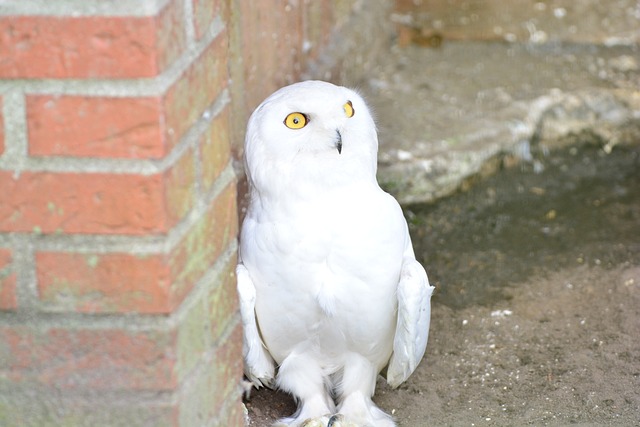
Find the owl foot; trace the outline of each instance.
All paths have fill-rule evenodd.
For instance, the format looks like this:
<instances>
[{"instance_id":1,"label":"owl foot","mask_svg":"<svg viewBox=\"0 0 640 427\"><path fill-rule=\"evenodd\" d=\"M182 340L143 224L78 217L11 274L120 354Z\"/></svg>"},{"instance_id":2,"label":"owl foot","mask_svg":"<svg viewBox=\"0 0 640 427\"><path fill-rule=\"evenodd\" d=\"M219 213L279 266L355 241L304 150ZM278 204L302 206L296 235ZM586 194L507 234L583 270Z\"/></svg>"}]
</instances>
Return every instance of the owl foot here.
<instances>
[{"instance_id":1,"label":"owl foot","mask_svg":"<svg viewBox=\"0 0 640 427\"><path fill-rule=\"evenodd\" d=\"M327 415L322 417L310 419L305 420L300 426L301 427L327 427L330 420Z\"/></svg>"},{"instance_id":2,"label":"owl foot","mask_svg":"<svg viewBox=\"0 0 640 427\"><path fill-rule=\"evenodd\" d=\"M288 418L282 419L275 423L272 427L327 427L330 419L330 415L327 415L319 417L313 418L308 418L302 421L295 419ZM340 427L339 425L334 427Z\"/></svg>"},{"instance_id":3,"label":"owl foot","mask_svg":"<svg viewBox=\"0 0 640 427\"><path fill-rule=\"evenodd\" d=\"M374 404L369 397L359 392L355 392L344 398L339 408L340 414L344 414L345 419L352 420L358 423L338 425L338 427L367 426L365 427L397 427L391 416L385 413Z\"/></svg>"},{"instance_id":4,"label":"owl foot","mask_svg":"<svg viewBox=\"0 0 640 427\"><path fill-rule=\"evenodd\" d=\"M358 424L356 424L347 420L344 415L340 414L339 414L332 415L327 424L327 427L362 427Z\"/></svg>"},{"instance_id":5,"label":"owl foot","mask_svg":"<svg viewBox=\"0 0 640 427\"><path fill-rule=\"evenodd\" d=\"M286 421L292 421L285 419L280 421L273 425L273 427L364 427L364 426L349 421L341 414L336 414L331 416L327 415L319 417L306 419L298 424L294 421L291 423Z\"/></svg>"},{"instance_id":6,"label":"owl foot","mask_svg":"<svg viewBox=\"0 0 640 427\"><path fill-rule=\"evenodd\" d=\"M299 427L361 427L360 425L352 423L346 420L342 414L336 414L331 416L328 415L311 419L307 419L300 424Z\"/></svg>"},{"instance_id":7,"label":"owl foot","mask_svg":"<svg viewBox=\"0 0 640 427\"><path fill-rule=\"evenodd\" d=\"M344 420L344 416L340 414L336 414L337 415L332 415L327 424L327 427L342 427L342 421Z\"/></svg>"}]
</instances>

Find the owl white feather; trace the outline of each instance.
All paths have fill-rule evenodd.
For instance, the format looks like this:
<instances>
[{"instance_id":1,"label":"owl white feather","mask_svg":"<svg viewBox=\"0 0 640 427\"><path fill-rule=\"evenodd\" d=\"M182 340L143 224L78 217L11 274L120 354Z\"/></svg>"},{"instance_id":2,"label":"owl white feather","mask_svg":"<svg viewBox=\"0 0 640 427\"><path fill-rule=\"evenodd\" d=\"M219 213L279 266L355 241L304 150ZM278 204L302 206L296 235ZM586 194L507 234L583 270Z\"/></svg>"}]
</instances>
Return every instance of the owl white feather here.
<instances>
[{"instance_id":1,"label":"owl white feather","mask_svg":"<svg viewBox=\"0 0 640 427\"><path fill-rule=\"evenodd\" d=\"M378 373L387 367L387 382L395 388L411 375L424 355L429 331L431 287L424 269L415 259L406 222L398 202L379 187L376 178L378 141L374 122L364 101L354 90L319 81L306 81L282 88L266 99L254 112L249 121L245 144L246 170L250 187L250 203L242 226L237 276L244 335L245 374L256 387L274 385L294 396L300 406L292 417L279 420L279 426L357 426L380 427L395 426L394 421L371 401Z\"/></svg>"}]
</instances>

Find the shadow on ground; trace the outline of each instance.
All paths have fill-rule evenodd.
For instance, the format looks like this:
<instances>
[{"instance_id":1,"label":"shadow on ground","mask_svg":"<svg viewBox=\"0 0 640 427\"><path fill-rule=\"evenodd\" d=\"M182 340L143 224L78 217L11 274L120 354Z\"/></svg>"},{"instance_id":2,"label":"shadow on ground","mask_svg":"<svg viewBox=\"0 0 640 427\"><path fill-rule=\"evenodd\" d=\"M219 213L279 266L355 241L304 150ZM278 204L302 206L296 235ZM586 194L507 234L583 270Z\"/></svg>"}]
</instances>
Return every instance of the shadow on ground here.
<instances>
[{"instance_id":1,"label":"shadow on ground","mask_svg":"<svg viewBox=\"0 0 640 427\"><path fill-rule=\"evenodd\" d=\"M431 279L440 289L439 302L457 309L476 304L488 305L508 297L510 287L541 274L585 264L610 269L619 265L640 265L640 161L638 148L619 147L607 154L597 142L557 150L530 163L520 163L487 179L470 189L434 204L409 206L405 209L411 228L415 248L419 258L430 270Z\"/></svg>"}]
</instances>

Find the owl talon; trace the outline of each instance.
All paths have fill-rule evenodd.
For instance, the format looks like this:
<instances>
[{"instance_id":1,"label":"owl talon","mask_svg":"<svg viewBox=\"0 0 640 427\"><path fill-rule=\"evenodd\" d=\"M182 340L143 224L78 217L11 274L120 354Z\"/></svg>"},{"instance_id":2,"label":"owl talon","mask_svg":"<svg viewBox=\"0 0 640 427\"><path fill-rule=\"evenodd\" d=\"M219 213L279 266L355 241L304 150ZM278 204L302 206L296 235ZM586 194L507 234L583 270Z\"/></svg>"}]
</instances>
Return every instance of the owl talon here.
<instances>
[{"instance_id":1,"label":"owl talon","mask_svg":"<svg viewBox=\"0 0 640 427\"><path fill-rule=\"evenodd\" d=\"M341 427L341 421L343 421L345 417L341 414L336 414L332 416L331 416L328 422L327 427Z\"/></svg>"},{"instance_id":2,"label":"owl talon","mask_svg":"<svg viewBox=\"0 0 640 427\"><path fill-rule=\"evenodd\" d=\"M330 424L326 424L326 417L318 417L320 418L315 418L307 419L300 424L300 427L325 427L325 425L329 425Z\"/></svg>"},{"instance_id":3,"label":"owl talon","mask_svg":"<svg viewBox=\"0 0 640 427\"><path fill-rule=\"evenodd\" d=\"M326 427L361 427L362 424L355 423L351 421L346 417L342 414L335 414L330 417ZM367 426L370 424L366 424Z\"/></svg>"}]
</instances>

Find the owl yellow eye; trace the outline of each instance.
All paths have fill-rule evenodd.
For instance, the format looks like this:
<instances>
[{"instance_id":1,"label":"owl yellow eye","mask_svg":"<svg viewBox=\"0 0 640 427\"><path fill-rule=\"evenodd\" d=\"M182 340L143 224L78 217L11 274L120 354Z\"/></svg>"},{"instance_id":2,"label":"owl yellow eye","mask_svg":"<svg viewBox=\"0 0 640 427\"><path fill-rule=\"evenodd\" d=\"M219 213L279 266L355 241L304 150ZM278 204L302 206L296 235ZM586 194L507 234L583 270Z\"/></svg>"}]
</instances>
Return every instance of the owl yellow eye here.
<instances>
[{"instance_id":1,"label":"owl yellow eye","mask_svg":"<svg viewBox=\"0 0 640 427\"><path fill-rule=\"evenodd\" d=\"M293 112L295 113L291 113L285 118L284 123L288 128L293 129L300 129L307 125L308 119L306 115L298 112Z\"/></svg>"},{"instance_id":2,"label":"owl yellow eye","mask_svg":"<svg viewBox=\"0 0 640 427\"><path fill-rule=\"evenodd\" d=\"M355 111L354 109L351 101L346 101L348 102L343 105L343 108L345 112L347 117L350 118L354 115Z\"/></svg>"}]
</instances>

